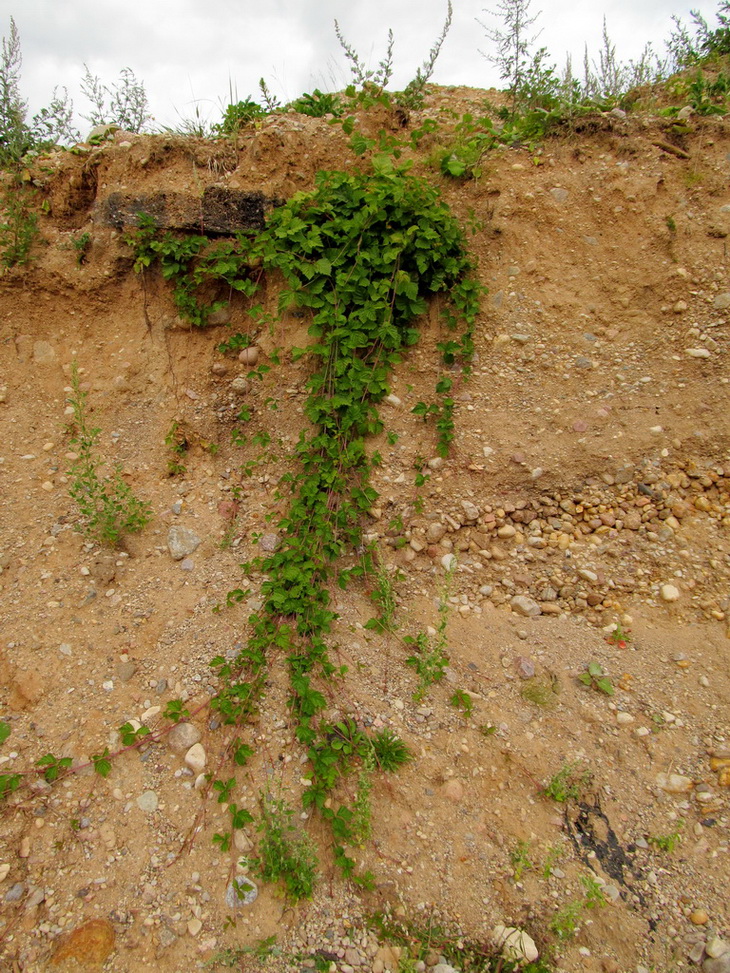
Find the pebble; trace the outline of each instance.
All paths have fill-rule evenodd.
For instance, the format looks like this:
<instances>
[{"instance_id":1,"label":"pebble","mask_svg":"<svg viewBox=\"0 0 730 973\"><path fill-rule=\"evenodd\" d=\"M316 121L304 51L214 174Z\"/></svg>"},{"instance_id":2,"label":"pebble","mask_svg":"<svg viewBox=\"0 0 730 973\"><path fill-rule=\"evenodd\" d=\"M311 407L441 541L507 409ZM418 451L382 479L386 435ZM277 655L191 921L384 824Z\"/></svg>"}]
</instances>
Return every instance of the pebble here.
<instances>
[{"instance_id":1,"label":"pebble","mask_svg":"<svg viewBox=\"0 0 730 973\"><path fill-rule=\"evenodd\" d=\"M190 748L199 742L201 738L201 734L197 727L193 724L188 722L182 722L177 724L172 728L167 736L167 743L170 749L175 752L182 753L190 750Z\"/></svg>"},{"instance_id":2,"label":"pebble","mask_svg":"<svg viewBox=\"0 0 730 973\"><path fill-rule=\"evenodd\" d=\"M710 958L705 960L702 967L703 973L730 973L730 951L717 958Z\"/></svg>"},{"instance_id":3,"label":"pebble","mask_svg":"<svg viewBox=\"0 0 730 973\"><path fill-rule=\"evenodd\" d=\"M634 717L630 713L623 711L617 712L616 720L618 724L623 725L627 725L634 722Z\"/></svg>"},{"instance_id":4,"label":"pebble","mask_svg":"<svg viewBox=\"0 0 730 973\"><path fill-rule=\"evenodd\" d=\"M184 759L185 763L193 773L198 774L202 772L206 764L206 753L201 743L195 743L187 752Z\"/></svg>"},{"instance_id":5,"label":"pebble","mask_svg":"<svg viewBox=\"0 0 730 973\"><path fill-rule=\"evenodd\" d=\"M714 936L708 940L705 946L705 951L709 958L718 958L730 954L730 945L724 940L717 936Z\"/></svg>"},{"instance_id":6,"label":"pebble","mask_svg":"<svg viewBox=\"0 0 730 973\"><path fill-rule=\"evenodd\" d=\"M2 863L0 866L0 882L4 881L10 871L11 867L9 863Z\"/></svg>"},{"instance_id":7,"label":"pebble","mask_svg":"<svg viewBox=\"0 0 730 973\"><path fill-rule=\"evenodd\" d=\"M159 803L157 794L153 790L148 790L144 792L137 798L136 803L140 810L149 813L156 811Z\"/></svg>"},{"instance_id":8,"label":"pebble","mask_svg":"<svg viewBox=\"0 0 730 973\"><path fill-rule=\"evenodd\" d=\"M267 553L274 553L279 548L281 541L279 535L270 532L262 535L259 541L259 546L261 550Z\"/></svg>"},{"instance_id":9,"label":"pebble","mask_svg":"<svg viewBox=\"0 0 730 973\"><path fill-rule=\"evenodd\" d=\"M454 803L458 803L463 799L464 793L464 788L460 781L452 779L442 785L440 789L441 794L447 799Z\"/></svg>"},{"instance_id":10,"label":"pebble","mask_svg":"<svg viewBox=\"0 0 730 973\"><path fill-rule=\"evenodd\" d=\"M123 683L129 682L136 672L136 667L135 663L131 661L119 663L116 670L117 678Z\"/></svg>"},{"instance_id":11,"label":"pebble","mask_svg":"<svg viewBox=\"0 0 730 973\"><path fill-rule=\"evenodd\" d=\"M704 909L696 909L691 912L689 916L690 922L696 925L701 926L706 925L709 921L709 915Z\"/></svg>"},{"instance_id":12,"label":"pebble","mask_svg":"<svg viewBox=\"0 0 730 973\"><path fill-rule=\"evenodd\" d=\"M445 555L441 558L441 564L446 571L450 571L455 566L457 558L454 554L449 553Z\"/></svg>"},{"instance_id":13,"label":"pebble","mask_svg":"<svg viewBox=\"0 0 730 973\"><path fill-rule=\"evenodd\" d=\"M23 882L17 882L7 891L4 897L4 902L15 902L21 899L25 891L25 886Z\"/></svg>"},{"instance_id":14,"label":"pebble","mask_svg":"<svg viewBox=\"0 0 730 973\"><path fill-rule=\"evenodd\" d=\"M692 790L693 782L690 778L679 774L669 773L671 774L662 773L658 773L656 777L657 785L661 789L667 793L676 794L685 794Z\"/></svg>"},{"instance_id":15,"label":"pebble","mask_svg":"<svg viewBox=\"0 0 730 973\"><path fill-rule=\"evenodd\" d=\"M115 948L116 934L114 928L110 922L104 919L92 919L79 926L67 935L61 938L54 952L51 962L52 967L63 964L66 969L65 960L73 960L74 968L89 969L100 969Z\"/></svg>"},{"instance_id":16,"label":"pebble","mask_svg":"<svg viewBox=\"0 0 730 973\"><path fill-rule=\"evenodd\" d=\"M528 596L522 595L514 595L510 602L510 605L513 611L527 617L535 617L541 615L542 611L538 603Z\"/></svg>"},{"instance_id":17,"label":"pebble","mask_svg":"<svg viewBox=\"0 0 730 973\"><path fill-rule=\"evenodd\" d=\"M521 679L528 679L534 677L536 671L534 662L530 659L524 656L517 656L514 663L517 673Z\"/></svg>"},{"instance_id":18,"label":"pebble","mask_svg":"<svg viewBox=\"0 0 730 973\"><path fill-rule=\"evenodd\" d=\"M501 950L505 959L519 963L536 961L540 957L534 941L526 932L515 927L508 927L498 923L493 929L492 936L496 944Z\"/></svg>"},{"instance_id":19,"label":"pebble","mask_svg":"<svg viewBox=\"0 0 730 973\"><path fill-rule=\"evenodd\" d=\"M231 390L240 394L245 394L249 388L249 383L246 378L239 376L232 380L230 384Z\"/></svg>"},{"instance_id":20,"label":"pebble","mask_svg":"<svg viewBox=\"0 0 730 973\"><path fill-rule=\"evenodd\" d=\"M195 937L199 934L202 929L202 922L197 918L193 918L187 921L187 929L188 933L191 937Z\"/></svg>"},{"instance_id":21,"label":"pebble","mask_svg":"<svg viewBox=\"0 0 730 973\"><path fill-rule=\"evenodd\" d=\"M179 524L173 524L169 529L167 539L167 544L169 552L173 560L182 560L193 553L199 546L202 540L194 531Z\"/></svg>"},{"instance_id":22,"label":"pebble","mask_svg":"<svg viewBox=\"0 0 730 973\"><path fill-rule=\"evenodd\" d=\"M680 591L676 586L669 584L663 584L660 589L660 595L663 601L668 602L675 602L679 600L680 596Z\"/></svg>"},{"instance_id":23,"label":"pebble","mask_svg":"<svg viewBox=\"0 0 730 973\"><path fill-rule=\"evenodd\" d=\"M241 363L246 365L253 366L257 364L259 356L259 350L257 346L249 346L248 348L244 349L239 353L238 358Z\"/></svg>"},{"instance_id":24,"label":"pebble","mask_svg":"<svg viewBox=\"0 0 730 973\"><path fill-rule=\"evenodd\" d=\"M706 348L686 348L686 354L690 357L701 359L707 358L711 357L711 352Z\"/></svg>"}]
</instances>

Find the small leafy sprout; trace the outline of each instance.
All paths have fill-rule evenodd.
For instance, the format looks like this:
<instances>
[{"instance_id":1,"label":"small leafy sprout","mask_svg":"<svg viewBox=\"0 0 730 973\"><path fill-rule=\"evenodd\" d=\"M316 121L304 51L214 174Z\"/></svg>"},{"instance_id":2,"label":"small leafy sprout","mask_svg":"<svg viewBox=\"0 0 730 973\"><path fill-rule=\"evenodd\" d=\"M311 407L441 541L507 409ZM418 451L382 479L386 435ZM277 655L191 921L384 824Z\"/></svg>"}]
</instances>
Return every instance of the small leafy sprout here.
<instances>
[{"instance_id":1,"label":"small leafy sprout","mask_svg":"<svg viewBox=\"0 0 730 973\"><path fill-rule=\"evenodd\" d=\"M479 731L483 737L490 737L496 734L498 728L497 724L490 723L486 723L479 726Z\"/></svg>"},{"instance_id":2,"label":"small leafy sprout","mask_svg":"<svg viewBox=\"0 0 730 973\"><path fill-rule=\"evenodd\" d=\"M450 704L461 711L467 719L470 717L473 711L473 700L469 693L463 690L457 689L451 696L449 700Z\"/></svg>"},{"instance_id":3,"label":"small leafy sprout","mask_svg":"<svg viewBox=\"0 0 730 973\"><path fill-rule=\"evenodd\" d=\"M11 728L9 724L3 721L0 721L0 746L10 736L11 732Z\"/></svg>"},{"instance_id":4,"label":"small leafy sprout","mask_svg":"<svg viewBox=\"0 0 730 973\"><path fill-rule=\"evenodd\" d=\"M671 853L682 840L681 829L684 823L684 819L679 819L677 828L671 833L664 835L653 835L648 837L647 841L658 849L667 853Z\"/></svg>"},{"instance_id":5,"label":"small leafy sprout","mask_svg":"<svg viewBox=\"0 0 730 973\"><path fill-rule=\"evenodd\" d=\"M212 840L213 844L218 846L223 854L230 850L232 836L232 832L225 832L221 833L217 832L213 834Z\"/></svg>"},{"instance_id":6,"label":"small leafy sprout","mask_svg":"<svg viewBox=\"0 0 730 973\"><path fill-rule=\"evenodd\" d=\"M579 681L585 685L609 696L613 696L615 691L610 679L599 663L591 662L587 666L586 671L578 676Z\"/></svg>"},{"instance_id":7,"label":"small leafy sprout","mask_svg":"<svg viewBox=\"0 0 730 973\"><path fill-rule=\"evenodd\" d=\"M20 786L22 779L21 774L2 774L0 777L0 800L4 799L10 794L17 790Z\"/></svg>"},{"instance_id":8,"label":"small leafy sprout","mask_svg":"<svg viewBox=\"0 0 730 973\"><path fill-rule=\"evenodd\" d=\"M628 647L632 640L629 629L624 629L620 623L616 623L615 627L611 633L604 639L610 644L614 644L619 648L624 649Z\"/></svg>"},{"instance_id":9,"label":"small leafy sprout","mask_svg":"<svg viewBox=\"0 0 730 973\"><path fill-rule=\"evenodd\" d=\"M71 243L76 253L76 261L78 266L81 266L85 263L91 243L91 236L89 232L85 232L79 235L71 237Z\"/></svg>"},{"instance_id":10,"label":"small leafy sprout","mask_svg":"<svg viewBox=\"0 0 730 973\"><path fill-rule=\"evenodd\" d=\"M252 343L251 337L244 333L236 333L226 340L217 346L218 352L222 354L237 353L250 347Z\"/></svg>"},{"instance_id":11,"label":"small leafy sprout","mask_svg":"<svg viewBox=\"0 0 730 973\"><path fill-rule=\"evenodd\" d=\"M242 127L254 122L265 114L264 108L249 97L244 100L227 106L221 122L213 125L213 132L220 136L236 137Z\"/></svg>"},{"instance_id":12,"label":"small leafy sprout","mask_svg":"<svg viewBox=\"0 0 730 973\"><path fill-rule=\"evenodd\" d=\"M43 776L47 783L52 783L61 775L63 771L71 766L73 761L71 757L57 758L53 754L49 753L36 761L36 766L43 769Z\"/></svg>"},{"instance_id":13,"label":"small leafy sprout","mask_svg":"<svg viewBox=\"0 0 730 973\"><path fill-rule=\"evenodd\" d=\"M149 728L143 725L139 726L136 729L131 722L126 722L118 729L123 747L131 747L138 743L146 736L150 734Z\"/></svg>"},{"instance_id":14,"label":"small leafy sprout","mask_svg":"<svg viewBox=\"0 0 730 973\"><path fill-rule=\"evenodd\" d=\"M169 700L163 713L163 716L175 723L187 719L190 715L189 711L185 708L182 700L180 699Z\"/></svg>"},{"instance_id":15,"label":"small leafy sprout","mask_svg":"<svg viewBox=\"0 0 730 973\"><path fill-rule=\"evenodd\" d=\"M590 782L591 776L590 771L585 771L581 774L577 773L579 765L575 763L566 763L546 784L541 793L545 796L559 803L566 803L573 800L579 800L583 792Z\"/></svg>"},{"instance_id":16,"label":"small leafy sprout","mask_svg":"<svg viewBox=\"0 0 730 973\"><path fill-rule=\"evenodd\" d=\"M91 755L91 760L94 767L94 771L103 778L107 778L111 771L112 766L108 747L104 749L102 754Z\"/></svg>"},{"instance_id":17,"label":"small leafy sprout","mask_svg":"<svg viewBox=\"0 0 730 973\"><path fill-rule=\"evenodd\" d=\"M77 363L73 361L71 373L72 394L68 400L73 411L75 433L71 439L77 456L69 471L71 482L69 492L81 515L79 530L88 537L105 545L116 546L124 534L141 531L151 518L152 513L150 505L136 498L123 478L120 465L116 465L111 476L101 477L98 470L106 464L96 453L101 429L90 427L86 406L87 392L82 390Z\"/></svg>"},{"instance_id":18,"label":"small leafy sprout","mask_svg":"<svg viewBox=\"0 0 730 973\"><path fill-rule=\"evenodd\" d=\"M512 865L514 878L516 882L520 881L524 872L533 868L533 864L529 857L529 842L523 840L519 840L516 849L510 853L510 861Z\"/></svg>"}]
</instances>

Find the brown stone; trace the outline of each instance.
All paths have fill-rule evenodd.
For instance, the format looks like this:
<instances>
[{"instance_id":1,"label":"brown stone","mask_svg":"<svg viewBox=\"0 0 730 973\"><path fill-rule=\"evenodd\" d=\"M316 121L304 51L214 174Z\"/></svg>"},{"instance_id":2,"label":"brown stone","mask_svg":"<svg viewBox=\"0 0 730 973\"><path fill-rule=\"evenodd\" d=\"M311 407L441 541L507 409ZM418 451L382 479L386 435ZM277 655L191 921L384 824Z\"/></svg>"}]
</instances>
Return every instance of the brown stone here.
<instances>
[{"instance_id":1,"label":"brown stone","mask_svg":"<svg viewBox=\"0 0 730 973\"><path fill-rule=\"evenodd\" d=\"M631 530L638 530L642 523L641 514L637 511L628 511L624 517L624 527Z\"/></svg>"},{"instance_id":2,"label":"brown stone","mask_svg":"<svg viewBox=\"0 0 730 973\"><path fill-rule=\"evenodd\" d=\"M79 926L62 939L55 951L51 960L52 966L66 970L91 971L99 970L115 948L115 932L111 923L103 919L93 919Z\"/></svg>"},{"instance_id":3,"label":"brown stone","mask_svg":"<svg viewBox=\"0 0 730 973\"><path fill-rule=\"evenodd\" d=\"M8 705L10 709L17 712L31 708L41 699L45 691L45 686L38 672L17 672L11 684Z\"/></svg>"},{"instance_id":4,"label":"brown stone","mask_svg":"<svg viewBox=\"0 0 730 973\"><path fill-rule=\"evenodd\" d=\"M454 803L458 803L463 799L464 793L464 788L460 781L455 779L451 779L440 787L441 795Z\"/></svg>"}]
</instances>

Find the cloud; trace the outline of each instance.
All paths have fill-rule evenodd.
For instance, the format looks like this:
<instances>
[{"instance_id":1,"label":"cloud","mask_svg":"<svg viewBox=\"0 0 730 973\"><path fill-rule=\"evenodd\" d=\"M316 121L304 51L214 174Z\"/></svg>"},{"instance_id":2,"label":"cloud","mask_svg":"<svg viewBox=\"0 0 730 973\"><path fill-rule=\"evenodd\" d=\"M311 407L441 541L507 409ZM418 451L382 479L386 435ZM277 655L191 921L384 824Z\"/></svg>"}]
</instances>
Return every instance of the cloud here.
<instances>
[{"instance_id":1,"label":"cloud","mask_svg":"<svg viewBox=\"0 0 730 973\"><path fill-rule=\"evenodd\" d=\"M84 63L107 84L118 79L121 67L130 66L145 84L157 123L174 125L196 103L218 117L232 90L239 98L256 97L261 76L284 101L317 87L333 90L349 82L349 68L334 33L333 22L337 17L343 33L367 65L376 66L385 53L389 26L395 34L395 66L392 88L402 88L412 78L438 36L446 14L446 0L420 0L416 9L411 0L373 0L346 3L340 0L219 0L214 4L200 0L23 0L16 15L23 53L22 91L34 112L47 102L55 85L66 85L82 112L86 109L78 91ZM620 59L637 58L647 40L661 53L671 26L669 0L604 0L603 5L575 4L573 0L533 0L532 11L543 11L535 27L542 28L538 43L547 47L554 62L562 69L567 51L572 51L575 65L582 64L584 43L597 58L604 14ZM434 82L485 87L499 83L498 72L478 52L489 45L476 19L489 17L484 0L454 0L454 20L436 67ZM713 25L716 2L699 0L699 8ZM7 36L9 20L0 29ZM687 10L677 11L687 20Z\"/></svg>"}]
</instances>

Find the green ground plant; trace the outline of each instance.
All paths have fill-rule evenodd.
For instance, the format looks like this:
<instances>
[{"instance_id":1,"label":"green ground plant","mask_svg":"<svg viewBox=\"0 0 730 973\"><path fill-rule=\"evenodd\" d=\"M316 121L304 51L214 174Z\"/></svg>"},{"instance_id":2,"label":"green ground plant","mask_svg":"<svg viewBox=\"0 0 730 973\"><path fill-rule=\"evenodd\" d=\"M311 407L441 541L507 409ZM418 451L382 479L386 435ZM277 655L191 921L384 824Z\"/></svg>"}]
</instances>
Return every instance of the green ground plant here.
<instances>
[{"instance_id":1,"label":"green ground plant","mask_svg":"<svg viewBox=\"0 0 730 973\"><path fill-rule=\"evenodd\" d=\"M40 235L37 214L32 205L35 201L34 192L21 183L19 179L13 179L13 183L6 190L0 199L0 264L7 269L17 265L24 266L30 262L32 249Z\"/></svg>"},{"instance_id":2,"label":"green ground plant","mask_svg":"<svg viewBox=\"0 0 730 973\"><path fill-rule=\"evenodd\" d=\"M77 265L82 266L86 261L91 244L91 236L89 232L85 232L71 237L71 244L75 252Z\"/></svg>"},{"instance_id":3,"label":"green ground plant","mask_svg":"<svg viewBox=\"0 0 730 973\"><path fill-rule=\"evenodd\" d=\"M346 41L336 19L334 25L337 38L349 64L352 80L352 89L349 93L350 100L366 105L381 99L383 103L389 104L391 99L386 90L392 77L393 70L394 38L392 28L388 32L388 38L385 55L375 69L368 68L353 46ZM394 104L404 110L413 110L423 107L425 88L433 74L436 63L451 26L453 12L451 0L447 0L447 14L440 33L430 50L427 57L403 90L393 96ZM363 97L357 98L355 93L359 90Z\"/></svg>"},{"instance_id":4,"label":"green ground plant","mask_svg":"<svg viewBox=\"0 0 730 973\"><path fill-rule=\"evenodd\" d=\"M263 117L266 113L265 109L248 96L245 100L229 103L225 109L221 122L212 126L214 134L227 137L236 137L242 128Z\"/></svg>"},{"instance_id":5,"label":"green ground plant","mask_svg":"<svg viewBox=\"0 0 730 973\"><path fill-rule=\"evenodd\" d=\"M589 662L586 667L586 671L582 673L578 676L578 680L586 686L611 697L616 694L610 678L599 663L595 662Z\"/></svg>"},{"instance_id":6,"label":"green ground plant","mask_svg":"<svg viewBox=\"0 0 730 973\"><path fill-rule=\"evenodd\" d=\"M84 65L85 72L80 85L82 93L91 104L87 114L82 115L92 126L115 125L127 131L140 133L152 121L147 94L143 82L138 79L130 67L121 68L118 81L108 85L102 82L100 78L91 74L88 66Z\"/></svg>"},{"instance_id":7,"label":"green ground plant","mask_svg":"<svg viewBox=\"0 0 730 973\"><path fill-rule=\"evenodd\" d=\"M550 799L563 804L572 801L580 800L590 783L592 777L589 771L582 771L578 763L566 763L561 768L548 782L542 790L542 794Z\"/></svg>"},{"instance_id":8,"label":"green ground plant","mask_svg":"<svg viewBox=\"0 0 730 973\"><path fill-rule=\"evenodd\" d=\"M513 876L516 882L520 881L525 871L531 870L534 866L530 858L530 851L529 842L524 840L519 840L516 847L510 854L510 860L513 870Z\"/></svg>"},{"instance_id":9,"label":"green ground plant","mask_svg":"<svg viewBox=\"0 0 730 973\"><path fill-rule=\"evenodd\" d=\"M682 839L681 829L684 823L684 819L679 819L677 826L674 831L661 835L652 835L647 838L648 842L658 849L664 852L669 853L673 852Z\"/></svg>"},{"instance_id":10,"label":"green ground plant","mask_svg":"<svg viewBox=\"0 0 730 973\"><path fill-rule=\"evenodd\" d=\"M73 410L74 430L70 442L78 456L68 472L71 482L69 492L80 514L79 530L92 540L106 546L117 546L125 534L141 531L151 519L152 513L150 505L136 498L122 476L121 467L115 466L111 475L103 476L99 472L106 464L98 452L100 428L90 426L87 408L88 393L82 389L77 365L75 361L72 365L71 394L68 400Z\"/></svg>"},{"instance_id":11,"label":"green ground plant","mask_svg":"<svg viewBox=\"0 0 730 973\"><path fill-rule=\"evenodd\" d=\"M449 699L450 705L459 710L467 720L472 715L473 709L473 700L470 694L464 690L456 689Z\"/></svg>"},{"instance_id":12,"label":"green ground plant","mask_svg":"<svg viewBox=\"0 0 730 973\"><path fill-rule=\"evenodd\" d=\"M371 915L370 924L382 941L398 946L401 950L399 973L414 973L423 968L427 959L435 954L443 958L448 965L465 973L515 973L519 969L520 973L550 973L551 967L545 959L519 964L506 960L496 949L492 941L466 936L461 932L452 931L449 925L434 915L418 921L394 918L389 910L385 910Z\"/></svg>"},{"instance_id":13,"label":"green ground plant","mask_svg":"<svg viewBox=\"0 0 730 973\"><path fill-rule=\"evenodd\" d=\"M317 858L313 843L309 836L293 824L294 810L281 799L265 794L261 801L261 814L258 829L260 836L258 847L258 857L248 860L253 872L263 880L283 883L287 897L295 901L312 897L317 877Z\"/></svg>"},{"instance_id":14,"label":"green ground plant","mask_svg":"<svg viewBox=\"0 0 730 973\"><path fill-rule=\"evenodd\" d=\"M336 94L324 93L317 88L311 93L305 93L290 103L289 107L301 114L311 117L323 117L327 115L337 117L342 114L343 108L340 97Z\"/></svg>"},{"instance_id":15,"label":"green ground plant","mask_svg":"<svg viewBox=\"0 0 730 973\"><path fill-rule=\"evenodd\" d=\"M413 696L416 701L422 700L429 688L443 679L448 662L447 645L447 629L451 608L449 597L456 568L455 559L445 576L438 607L438 621L435 633L421 632L414 636L406 636L403 642L416 650L406 659L406 663L415 670L419 678L419 685Z\"/></svg>"}]
</instances>

